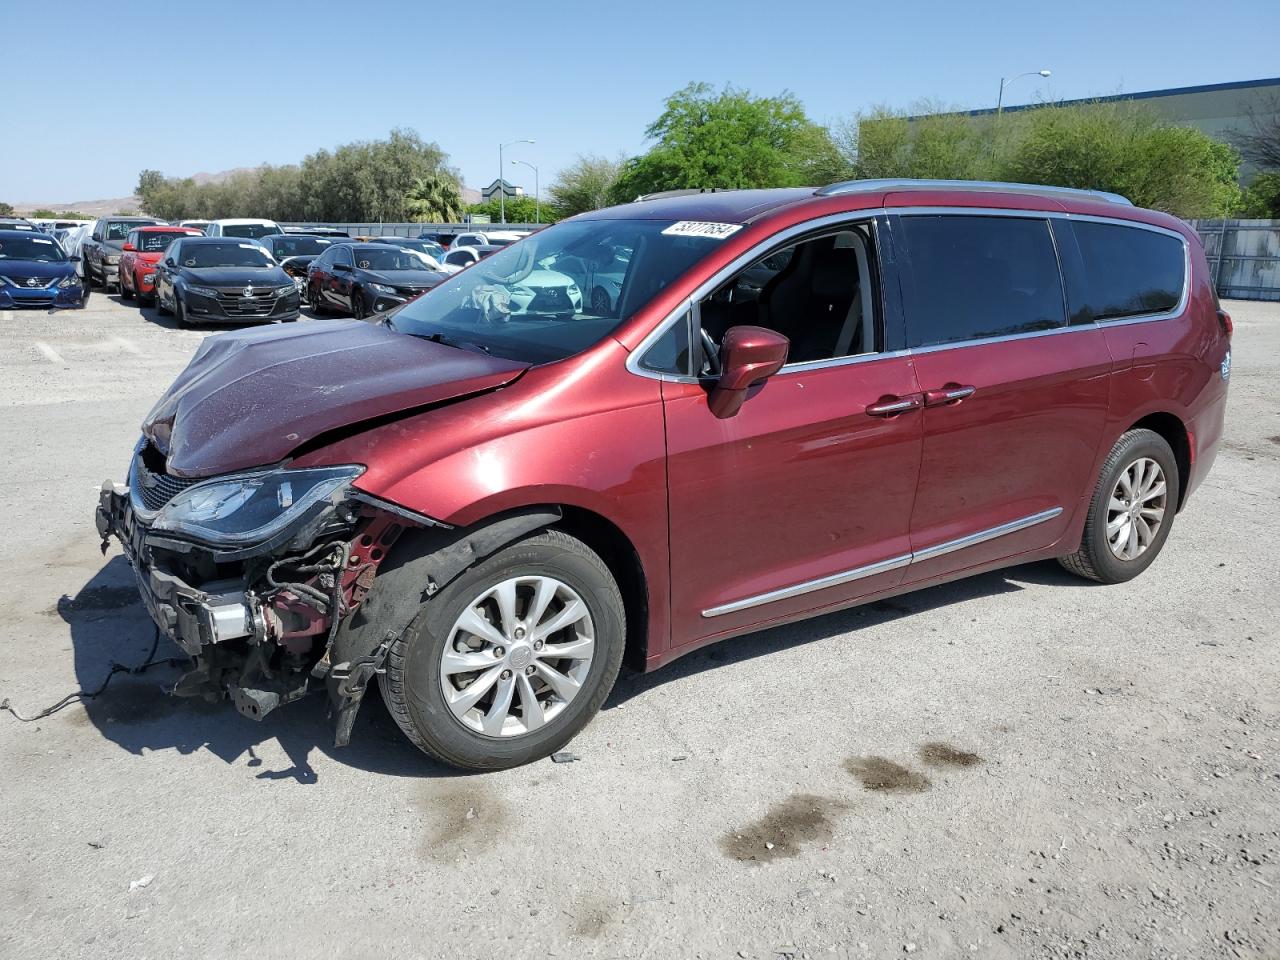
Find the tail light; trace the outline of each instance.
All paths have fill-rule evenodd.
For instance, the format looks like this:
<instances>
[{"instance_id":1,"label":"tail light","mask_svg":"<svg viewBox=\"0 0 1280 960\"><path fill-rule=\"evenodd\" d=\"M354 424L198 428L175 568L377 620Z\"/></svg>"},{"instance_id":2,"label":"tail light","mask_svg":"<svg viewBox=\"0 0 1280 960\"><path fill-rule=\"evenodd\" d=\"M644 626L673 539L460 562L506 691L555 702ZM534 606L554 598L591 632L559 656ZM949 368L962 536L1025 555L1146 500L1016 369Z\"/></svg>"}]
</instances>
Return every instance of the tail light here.
<instances>
[{"instance_id":1,"label":"tail light","mask_svg":"<svg viewBox=\"0 0 1280 960\"><path fill-rule=\"evenodd\" d=\"M1221 328L1225 336L1230 339L1233 333L1233 322L1229 314L1225 310L1217 309L1217 318Z\"/></svg>"}]
</instances>

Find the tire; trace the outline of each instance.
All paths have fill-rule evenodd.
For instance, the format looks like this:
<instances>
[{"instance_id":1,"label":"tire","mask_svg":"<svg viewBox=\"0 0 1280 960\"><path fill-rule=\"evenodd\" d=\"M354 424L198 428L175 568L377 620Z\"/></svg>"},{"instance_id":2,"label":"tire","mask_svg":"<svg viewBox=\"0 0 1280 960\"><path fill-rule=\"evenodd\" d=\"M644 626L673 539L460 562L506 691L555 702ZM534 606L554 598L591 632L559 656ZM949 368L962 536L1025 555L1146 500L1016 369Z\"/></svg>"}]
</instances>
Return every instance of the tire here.
<instances>
[{"instance_id":1,"label":"tire","mask_svg":"<svg viewBox=\"0 0 1280 960\"><path fill-rule=\"evenodd\" d=\"M159 288L157 286L154 296L154 301L157 314L164 316L168 315L171 313L170 309L166 306L160 294Z\"/></svg>"},{"instance_id":2,"label":"tire","mask_svg":"<svg viewBox=\"0 0 1280 960\"><path fill-rule=\"evenodd\" d=\"M410 626L392 645L379 683L386 706L409 740L434 759L454 767L479 771L505 769L545 757L567 744L597 712L615 683L625 646L625 613L616 581L603 561L583 543L557 530L548 530L506 547L469 569L422 605ZM492 587L516 577L549 579L582 601L589 616L548 637L583 644L576 631L584 622L591 637L592 656L584 668L577 667L581 660L550 660L562 680L570 669L584 669L575 693L566 701L556 702L551 686L541 679L542 658L521 668L531 650L528 638L538 636L535 631L504 634L523 639L523 651L518 640L510 640L505 660L488 667L492 646L465 653L480 662L473 683L509 662L514 669L497 673L480 700L481 705L501 691L505 682L515 687L501 716L513 727L512 735L488 735L472 728L451 709L443 685L456 681L442 679L445 646L459 627L459 619ZM542 684L539 703L557 711L541 726L525 731L524 690L533 683ZM552 601L563 613L568 603L558 592ZM470 643L486 643L477 636L458 631ZM558 614L549 603L543 624ZM544 646L536 641L544 659L551 640ZM521 716L508 712L519 707ZM491 699L487 711L495 714ZM483 722L478 713L472 722Z\"/></svg>"},{"instance_id":3,"label":"tire","mask_svg":"<svg viewBox=\"0 0 1280 960\"><path fill-rule=\"evenodd\" d=\"M612 316L612 307L608 293L601 287L598 286L592 289L590 296L590 305L593 312L605 317Z\"/></svg>"},{"instance_id":4,"label":"tire","mask_svg":"<svg viewBox=\"0 0 1280 960\"><path fill-rule=\"evenodd\" d=\"M127 289L124 280L124 275L122 272L119 276L119 291L122 300L132 300L134 296L134 293L132 289ZM134 280L136 287L136 274Z\"/></svg>"},{"instance_id":5,"label":"tire","mask_svg":"<svg viewBox=\"0 0 1280 960\"><path fill-rule=\"evenodd\" d=\"M1104 462L1089 508L1080 547L1078 552L1058 559L1064 568L1081 577L1105 584L1117 584L1133 579L1153 563L1169 536L1180 495L1180 478L1174 453L1163 437L1150 430L1139 429L1130 431L1121 436ZM1150 466L1153 462L1159 469L1159 478L1144 487L1145 479L1156 476ZM1153 533L1143 546L1142 529ZM1124 492L1124 482L1134 489L1132 497ZM1121 540L1118 548L1112 545L1113 536ZM1131 505L1127 520L1123 507ZM1139 551L1130 557L1122 554L1135 550ZM1159 523L1152 532L1153 521Z\"/></svg>"},{"instance_id":6,"label":"tire","mask_svg":"<svg viewBox=\"0 0 1280 960\"><path fill-rule=\"evenodd\" d=\"M173 314L176 326L181 327L187 325L187 319L183 303L179 294L175 288L173 300Z\"/></svg>"},{"instance_id":7,"label":"tire","mask_svg":"<svg viewBox=\"0 0 1280 960\"><path fill-rule=\"evenodd\" d=\"M354 319L362 321L366 320L368 316L364 301L364 293L358 288L353 288L351 293L352 315Z\"/></svg>"},{"instance_id":8,"label":"tire","mask_svg":"<svg viewBox=\"0 0 1280 960\"><path fill-rule=\"evenodd\" d=\"M313 294L309 283L308 285L308 294L307 298L310 308L317 316L324 315L327 311L322 304L322 298L318 289Z\"/></svg>"},{"instance_id":9,"label":"tire","mask_svg":"<svg viewBox=\"0 0 1280 960\"><path fill-rule=\"evenodd\" d=\"M84 261L84 265L86 285L90 289L99 284L94 275L91 263L87 258Z\"/></svg>"}]
</instances>

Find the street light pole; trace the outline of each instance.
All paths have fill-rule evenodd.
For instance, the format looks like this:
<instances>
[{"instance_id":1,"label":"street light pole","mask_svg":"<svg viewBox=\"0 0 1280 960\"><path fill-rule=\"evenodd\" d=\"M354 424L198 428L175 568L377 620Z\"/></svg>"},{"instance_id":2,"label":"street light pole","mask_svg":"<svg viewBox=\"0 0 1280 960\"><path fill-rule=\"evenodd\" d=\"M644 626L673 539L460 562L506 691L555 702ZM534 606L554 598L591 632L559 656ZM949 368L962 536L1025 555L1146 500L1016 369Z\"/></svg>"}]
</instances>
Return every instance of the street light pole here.
<instances>
[{"instance_id":1,"label":"street light pole","mask_svg":"<svg viewBox=\"0 0 1280 960\"><path fill-rule=\"evenodd\" d=\"M536 223L540 224L540 184L538 167L533 164L526 161L518 160L512 160L513 165L523 165L528 167L533 170L535 181L535 209Z\"/></svg>"},{"instance_id":2,"label":"street light pole","mask_svg":"<svg viewBox=\"0 0 1280 960\"><path fill-rule=\"evenodd\" d=\"M1037 75L1043 78L1047 78L1051 75L1051 71L1047 69L1043 69L1038 71L1031 71L1021 74L1009 79L1001 78L1000 83L997 108L997 118L1001 117L1002 111L1003 92L1006 87L1022 77Z\"/></svg>"},{"instance_id":3,"label":"street light pole","mask_svg":"<svg viewBox=\"0 0 1280 960\"><path fill-rule=\"evenodd\" d=\"M499 144L499 160L500 158L498 185L500 196L500 222L505 225L505 202L504 173L505 168L503 160L503 151L505 147L518 144L534 144L535 141L531 139L522 139Z\"/></svg>"}]
</instances>

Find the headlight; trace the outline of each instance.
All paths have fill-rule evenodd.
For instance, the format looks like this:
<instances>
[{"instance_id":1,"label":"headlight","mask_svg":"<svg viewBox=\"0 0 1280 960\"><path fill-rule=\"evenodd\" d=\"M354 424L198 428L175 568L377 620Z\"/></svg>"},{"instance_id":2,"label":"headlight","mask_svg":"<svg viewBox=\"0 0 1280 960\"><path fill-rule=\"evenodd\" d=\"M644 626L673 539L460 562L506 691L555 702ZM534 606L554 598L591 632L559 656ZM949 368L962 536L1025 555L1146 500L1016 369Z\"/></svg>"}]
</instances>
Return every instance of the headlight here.
<instances>
[{"instance_id":1,"label":"headlight","mask_svg":"<svg viewBox=\"0 0 1280 960\"><path fill-rule=\"evenodd\" d=\"M382 294L397 295L397 292L395 287L383 284L375 283L370 283L369 286L374 290Z\"/></svg>"},{"instance_id":2,"label":"headlight","mask_svg":"<svg viewBox=\"0 0 1280 960\"><path fill-rule=\"evenodd\" d=\"M143 274L142 278L143 282L149 284L153 284L155 279L155 273L149 273L147 274Z\"/></svg>"},{"instance_id":3,"label":"headlight","mask_svg":"<svg viewBox=\"0 0 1280 960\"><path fill-rule=\"evenodd\" d=\"M62 279L58 284L58 287L62 289L77 287L81 284L78 276L72 275Z\"/></svg>"},{"instance_id":4,"label":"headlight","mask_svg":"<svg viewBox=\"0 0 1280 960\"><path fill-rule=\"evenodd\" d=\"M289 295L294 294L298 291L298 284L292 281L288 286L277 288L274 292L275 296L282 297Z\"/></svg>"},{"instance_id":5,"label":"headlight","mask_svg":"<svg viewBox=\"0 0 1280 960\"><path fill-rule=\"evenodd\" d=\"M188 285L185 290L189 293L216 299L218 293L215 289L199 286Z\"/></svg>"},{"instance_id":6,"label":"headlight","mask_svg":"<svg viewBox=\"0 0 1280 960\"><path fill-rule=\"evenodd\" d=\"M364 466L349 466L306 469L285 469L211 480L196 484L181 492L159 511L152 525L153 530L189 535L211 545L232 547L263 542L280 533L310 508L350 483L364 471Z\"/></svg>"},{"instance_id":7,"label":"headlight","mask_svg":"<svg viewBox=\"0 0 1280 960\"><path fill-rule=\"evenodd\" d=\"M105 257L105 262L109 265L117 265L121 258L119 255L109 255Z\"/></svg>"}]
</instances>

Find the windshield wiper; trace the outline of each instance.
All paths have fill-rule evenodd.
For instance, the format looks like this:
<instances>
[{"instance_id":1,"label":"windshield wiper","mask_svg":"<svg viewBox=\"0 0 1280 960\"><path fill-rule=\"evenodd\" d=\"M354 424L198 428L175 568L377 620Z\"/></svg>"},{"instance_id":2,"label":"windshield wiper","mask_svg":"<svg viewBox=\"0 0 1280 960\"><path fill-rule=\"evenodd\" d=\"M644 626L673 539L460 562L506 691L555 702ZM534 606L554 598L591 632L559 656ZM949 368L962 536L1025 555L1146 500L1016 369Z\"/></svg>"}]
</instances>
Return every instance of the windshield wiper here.
<instances>
[{"instance_id":1,"label":"windshield wiper","mask_svg":"<svg viewBox=\"0 0 1280 960\"><path fill-rule=\"evenodd\" d=\"M464 340L441 333L432 333L430 334L409 334L421 339L462 350L478 351L491 356L491 349L482 344ZM387 326L396 331L391 322L391 318L387 318Z\"/></svg>"}]
</instances>

